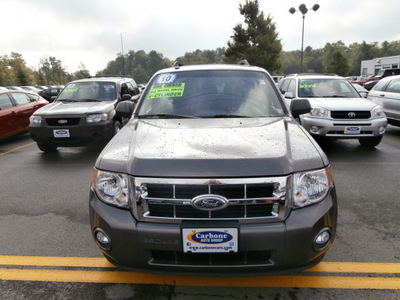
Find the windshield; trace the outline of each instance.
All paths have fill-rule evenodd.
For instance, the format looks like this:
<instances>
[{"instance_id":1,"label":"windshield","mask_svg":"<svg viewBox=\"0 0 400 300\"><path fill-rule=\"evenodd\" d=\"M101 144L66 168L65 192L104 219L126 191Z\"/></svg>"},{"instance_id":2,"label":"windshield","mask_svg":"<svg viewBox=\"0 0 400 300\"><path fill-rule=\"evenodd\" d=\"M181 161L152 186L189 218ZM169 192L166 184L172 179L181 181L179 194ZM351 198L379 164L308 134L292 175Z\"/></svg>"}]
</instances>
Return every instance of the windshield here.
<instances>
[{"instance_id":1,"label":"windshield","mask_svg":"<svg viewBox=\"0 0 400 300\"><path fill-rule=\"evenodd\" d=\"M309 79L300 79L299 82L298 93L299 97L310 98L329 98L333 97L344 98L360 98L360 96L355 89L347 80L343 79L335 79L331 78L315 79L311 78Z\"/></svg>"},{"instance_id":2,"label":"windshield","mask_svg":"<svg viewBox=\"0 0 400 300\"><path fill-rule=\"evenodd\" d=\"M283 116L284 112L281 104L271 82L264 73L251 71L189 71L164 74L160 74L154 78L146 92L139 111L139 117L157 118L202 117L262 117Z\"/></svg>"},{"instance_id":3,"label":"windshield","mask_svg":"<svg viewBox=\"0 0 400 300\"><path fill-rule=\"evenodd\" d=\"M71 83L67 85L59 96L57 101L72 101L76 102L95 101L112 101L116 99L116 88L115 83L111 82L80 82L78 83Z\"/></svg>"}]
</instances>

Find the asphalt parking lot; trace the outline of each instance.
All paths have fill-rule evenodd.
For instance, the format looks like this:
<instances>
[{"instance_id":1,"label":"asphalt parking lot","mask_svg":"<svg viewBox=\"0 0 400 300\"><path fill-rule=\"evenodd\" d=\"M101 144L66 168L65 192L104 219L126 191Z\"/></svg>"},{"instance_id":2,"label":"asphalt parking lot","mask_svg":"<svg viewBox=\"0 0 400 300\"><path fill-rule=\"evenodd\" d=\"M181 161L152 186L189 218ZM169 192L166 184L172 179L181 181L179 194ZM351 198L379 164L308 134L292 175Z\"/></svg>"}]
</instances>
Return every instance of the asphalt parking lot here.
<instances>
[{"instance_id":1,"label":"asphalt parking lot","mask_svg":"<svg viewBox=\"0 0 400 300\"><path fill-rule=\"evenodd\" d=\"M400 176L400 127L389 126L381 144L374 149L363 148L354 140L328 142L321 145L330 159L339 202L338 232L334 244L321 264L308 272L285 276L255 277L227 279L210 277L202 278L163 276L120 271L107 263L93 242L90 231L88 213L88 197L93 165L100 150L91 148L61 148L54 154L43 154L26 134L0 141L0 157L2 185L0 196L0 231L2 239L0 250L0 293L4 299L233 299L395 299L399 297L400 275L400 192L398 188Z\"/></svg>"}]
</instances>

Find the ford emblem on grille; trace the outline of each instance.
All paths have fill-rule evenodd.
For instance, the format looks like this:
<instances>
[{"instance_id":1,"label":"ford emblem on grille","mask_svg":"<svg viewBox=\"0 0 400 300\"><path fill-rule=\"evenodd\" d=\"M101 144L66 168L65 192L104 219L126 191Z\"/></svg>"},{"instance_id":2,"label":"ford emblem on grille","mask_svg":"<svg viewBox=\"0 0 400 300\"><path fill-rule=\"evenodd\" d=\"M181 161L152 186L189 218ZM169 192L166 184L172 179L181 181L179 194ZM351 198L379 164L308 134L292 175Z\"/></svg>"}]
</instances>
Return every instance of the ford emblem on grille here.
<instances>
[{"instance_id":1,"label":"ford emblem on grille","mask_svg":"<svg viewBox=\"0 0 400 300\"><path fill-rule=\"evenodd\" d=\"M195 208L201 210L209 211L213 211L220 210L228 206L228 199L222 196L218 195L208 194L204 194L206 195L201 195L194 197L191 201L191 205Z\"/></svg>"},{"instance_id":2,"label":"ford emblem on grille","mask_svg":"<svg viewBox=\"0 0 400 300\"><path fill-rule=\"evenodd\" d=\"M68 121L64 119L61 119L57 121L59 122L57 123L62 124L66 124Z\"/></svg>"},{"instance_id":3,"label":"ford emblem on grille","mask_svg":"<svg viewBox=\"0 0 400 300\"><path fill-rule=\"evenodd\" d=\"M356 113L352 112L349 112L348 115L351 119L352 118L356 116Z\"/></svg>"}]
</instances>

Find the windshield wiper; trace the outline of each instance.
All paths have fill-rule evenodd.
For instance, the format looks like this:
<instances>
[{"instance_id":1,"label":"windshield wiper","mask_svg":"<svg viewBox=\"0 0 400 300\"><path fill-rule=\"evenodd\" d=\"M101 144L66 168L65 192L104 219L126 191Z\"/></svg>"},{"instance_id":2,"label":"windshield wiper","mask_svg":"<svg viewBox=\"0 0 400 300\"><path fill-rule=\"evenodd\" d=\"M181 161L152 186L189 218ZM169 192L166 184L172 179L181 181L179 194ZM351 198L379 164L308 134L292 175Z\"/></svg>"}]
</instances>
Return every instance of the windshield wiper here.
<instances>
[{"instance_id":1,"label":"windshield wiper","mask_svg":"<svg viewBox=\"0 0 400 300\"><path fill-rule=\"evenodd\" d=\"M329 95L325 96L322 96L322 98L349 98L347 96L339 95Z\"/></svg>"},{"instance_id":2,"label":"windshield wiper","mask_svg":"<svg viewBox=\"0 0 400 300\"><path fill-rule=\"evenodd\" d=\"M143 119L146 118L199 118L195 116L184 115L176 114L163 113L159 113L161 114L155 114L143 115L139 115L139 118Z\"/></svg>"},{"instance_id":3,"label":"windshield wiper","mask_svg":"<svg viewBox=\"0 0 400 300\"><path fill-rule=\"evenodd\" d=\"M57 99L58 102L79 102L77 100L67 99Z\"/></svg>"},{"instance_id":4,"label":"windshield wiper","mask_svg":"<svg viewBox=\"0 0 400 300\"><path fill-rule=\"evenodd\" d=\"M202 116L204 118L249 118L250 116L239 115L229 114L218 114L218 115Z\"/></svg>"}]
</instances>

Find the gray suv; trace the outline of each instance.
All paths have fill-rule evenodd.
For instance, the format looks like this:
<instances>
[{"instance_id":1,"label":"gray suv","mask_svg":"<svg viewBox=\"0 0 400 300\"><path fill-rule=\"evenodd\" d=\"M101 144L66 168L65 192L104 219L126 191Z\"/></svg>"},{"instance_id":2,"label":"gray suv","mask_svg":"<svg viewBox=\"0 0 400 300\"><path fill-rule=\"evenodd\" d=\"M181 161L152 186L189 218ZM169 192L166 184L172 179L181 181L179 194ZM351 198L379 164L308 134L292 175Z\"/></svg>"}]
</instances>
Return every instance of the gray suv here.
<instances>
[{"instance_id":1,"label":"gray suv","mask_svg":"<svg viewBox=\"0 0 400 300\"><path fill-rule=\"evenodd\" d=\"M125 100L134 101L138 100L140 92L135 82L132 78L120 77L94 77L70 82L55 99L54 102L38 110L31 116L29 129L32 139L37 142L39 149L46 152L54 151L59 147L84 146L92 144L104 144L110 140L119 130L127 120L116 115L115 110L116 105L121 101Z\"/></svg>"},{"instance_id":2,"label":"gray suv","mask_svg":"<svg viewBox=\"0 0 400 300\"><path fill-rule=\"evenodd\" d=\"M328 159L317 143L293 118L310 111L309 101L292 100L290 113L270 75L262 68L244 65L226 65L176 66L156 72L135 108L131 102L120 102L117 107L117 114L131 119L107 145L97 159L89 199L91 229L95 243L111 263L124 268L152 272L208 276L219 273L229 276L267 274L304 270L313 266L322 260L334 240L337 218L337 199Z\"/></svg>"},{"instance_id":3,"label":"gray suv","mask_svg":"<svg viewBox=\"0 0 400 300\"><path fill-rule=\"evenodd\" d=\"M360 96L353 86L343 77L338 76L315 74L294 74L286 77L279 82L278 86L285 99L288 106L293 99L308 99L312 107L311 112L300 116L299 120L302 126L316 139L326 138L333 139L357 139L361 145L373 147L380 143L387 124L387 119L381 107L375 103Z\"/></svg>"}]
</instances>

